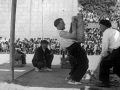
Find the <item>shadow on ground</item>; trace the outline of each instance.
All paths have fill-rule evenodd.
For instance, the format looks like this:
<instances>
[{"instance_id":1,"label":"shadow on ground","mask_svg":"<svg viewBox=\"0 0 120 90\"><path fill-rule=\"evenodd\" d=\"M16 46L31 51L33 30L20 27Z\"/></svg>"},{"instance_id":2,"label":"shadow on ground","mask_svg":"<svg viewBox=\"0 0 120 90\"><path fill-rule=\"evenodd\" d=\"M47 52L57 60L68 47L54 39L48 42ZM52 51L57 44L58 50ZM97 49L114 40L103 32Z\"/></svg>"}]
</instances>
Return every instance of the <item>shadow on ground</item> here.
<instances>
[{"instance_id":1,"label":"shadow on ground","mask_svg":"<svg viewBox=\"0 0 120 90\"><path fill-rule=\"evenodd\" d=\"M35 87L39 87L52 88L64 88L68 89L72 90L70 89L77 90L113 90L115 89L111 89L101 88L94 85L96 84L90 83L84 83L81 85L71 85L67 84L67 81L65 79L69 72L69 69L61 69L59 65L55 66L54 64L53 68L53 72L45 72L47 71L41 72L36 72L33 70L30 72L18 78L15 82L17 84L19 84L23 86ZM116 88L115 90L117 90Z\"/></svg>"}]
</instances>

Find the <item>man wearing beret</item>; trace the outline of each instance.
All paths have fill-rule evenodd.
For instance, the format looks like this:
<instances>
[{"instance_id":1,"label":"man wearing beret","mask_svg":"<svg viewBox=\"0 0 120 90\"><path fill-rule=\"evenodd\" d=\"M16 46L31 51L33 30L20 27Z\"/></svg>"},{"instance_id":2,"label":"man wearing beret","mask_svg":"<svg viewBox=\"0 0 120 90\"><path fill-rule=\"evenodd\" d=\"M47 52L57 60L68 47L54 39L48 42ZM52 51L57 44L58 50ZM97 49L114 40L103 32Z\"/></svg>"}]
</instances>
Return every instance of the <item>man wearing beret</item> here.
<instances>
[{"instance_id":1,"label":"man wearing beret","mask_svg":"<svg viewBox=\"0 0 120 90\"><path fill-rule=\"evenodd\" d=\"M96 85L100 87L110 87L109 80L110 68L113 68L114 73L116 73L120 78L120 70L119 72L120 64L120 32L117 30L112 28L111 26L112 26L110 21L108 20L101 20L99 24L100 24L100 27L102 34L103 32L102 45L101 60L99 70L99 77L100 83L99 81Z\"/></svg>"},{"instance_id":2,"label":"man wearing beret","mask_svg":"<svg viewBox=\"0 0 120 90\"><path fill-rule=\"evenodd\" d=\"M48 46L49 42L45 40L42 40L41 42L41 46L36 49L35 52L34 56L32 60L32 63L35 68L35 71L43 71L47 70L48 71L52 71L51 66L53 60L53 56L54 57L52 52L50 52L52 51L48 49Z\"/></svg>"}]
</instances>

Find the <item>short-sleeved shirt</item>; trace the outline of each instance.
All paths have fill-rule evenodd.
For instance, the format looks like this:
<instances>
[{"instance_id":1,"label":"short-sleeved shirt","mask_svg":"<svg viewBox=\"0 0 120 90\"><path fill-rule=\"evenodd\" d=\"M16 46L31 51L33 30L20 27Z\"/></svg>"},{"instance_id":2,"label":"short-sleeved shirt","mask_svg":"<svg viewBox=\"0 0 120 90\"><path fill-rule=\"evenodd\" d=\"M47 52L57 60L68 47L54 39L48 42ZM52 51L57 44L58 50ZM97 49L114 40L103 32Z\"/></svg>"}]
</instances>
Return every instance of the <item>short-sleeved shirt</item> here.
<instances>
[{"instance_id":1,"label":"short-sleeved shirt","mask_svg":"<svg viewBox=\"0 0 120 90\"><path fill-rule=\"evenodd\" d=\"M63 38L64 37L60 37L60 32L61 34L62 30L58 30L57 34L57 38L60 43L60 44L62 48L66 48L72 45L75 41L75 40Z\"/></svg>"}]
</instances>

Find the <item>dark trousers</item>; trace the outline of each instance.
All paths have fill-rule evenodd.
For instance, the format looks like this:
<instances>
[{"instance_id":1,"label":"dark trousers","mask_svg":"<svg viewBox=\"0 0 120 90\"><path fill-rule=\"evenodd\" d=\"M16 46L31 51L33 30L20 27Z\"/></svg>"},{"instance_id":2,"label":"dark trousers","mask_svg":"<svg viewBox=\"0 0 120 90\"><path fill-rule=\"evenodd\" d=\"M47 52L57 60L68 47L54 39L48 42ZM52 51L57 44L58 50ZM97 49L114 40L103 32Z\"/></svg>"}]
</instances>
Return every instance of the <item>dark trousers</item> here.
<instances>
[{"instance_id":1,"label":"dark trousers","mask_svg":"<svg viewBox=\"0 0 120 90\"><path fill-rule=\"evenodd\" d=\"M33 66L38 68L39 69L44 68L42 67L46 67L51 68L51 66L54 56L52 55L48 55L45 61L41 62L43 61L39 61L33 60L32 61Z\"/></svg>"},{"instance_id":2,"label":"dark trousers","mask_svg":"<svg viewBox=\"0 0 120 90\"><path fill-rule=\"evenodd\" d=\"M111 53L107 56L102 59L100 63L99 76L99 80L107 84L109 84L109 80L110 68L114 67L113 68L114 73L116 73L120 78L120 70L119 72L120 64L120 48L117 49L112 51L112 53Z\"/></svg>"},{"instance_id":3,"label":"dark trousers","mask_svg":"<svg viewBox=\"0 0 120 90\"><path fill-rule=\"evenodd\" d=\"M34 61L34 59L32 62L33 66L38 68L39 69L43 68L44 66L45 68L45 62L38 61Z\"/></svg>"},{"instance_id":4,"label":"dark trousers","mask_svg":"<svg viewBox=\"0 0 120 90\"><path fill-rule=\"evenodd\" d=\"M67 49L69 54L73 56L75 58L75 62L69 74L70 75L72 76L72 80L79 82L82 78L86 72L88 68L88 59L85 51L78 43L74 43L73 45L68 48Z\"/></svg>"},{"instance_id":5,"label":"dark trousers","mask_svg":"<svg viewBox=\"0 0 120 90\"><path fill-rule=\"evenodd\" d=\"M23 55L21 56L22 60L22 64L26 64L26 55Z\"/></svg>"},{"instance_id":6,"label":"dark trousers","mask_svg":"<svg viewBox=\"0 0 120 90\"><path fill-rule=\"evenodd\" d=\"M49 55L46 60L46 67L51 68L52 63L54 56L55 55Z\"/></svg>"}]
</instances>

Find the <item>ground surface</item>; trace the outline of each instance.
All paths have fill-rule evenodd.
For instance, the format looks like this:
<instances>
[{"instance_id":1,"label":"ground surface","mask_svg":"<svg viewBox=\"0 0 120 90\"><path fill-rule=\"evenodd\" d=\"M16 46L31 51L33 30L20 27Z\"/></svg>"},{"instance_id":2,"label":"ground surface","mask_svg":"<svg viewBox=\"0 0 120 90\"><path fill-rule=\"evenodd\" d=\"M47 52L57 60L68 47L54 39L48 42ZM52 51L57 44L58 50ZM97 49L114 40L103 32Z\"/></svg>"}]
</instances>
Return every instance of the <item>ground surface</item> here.
<instances>
[{"instance_id":1,"label":"ground surface","mask_svg":"<svg viewBox=\"0 0 120 90\"><path fill-rule=\"evenodd\" d=\"M27 73L15 80L14 84L5 82L6 81L1 81L0 84L0 90L120 90L120 87L117 87L113 86L109 88L102 88L96 87L94 83L92 81L90 84L90 82L86 80L82 85L68 85L66 80L65 82L65 77L68 75L69 71L69 69L61 69L60 66L60 56L55 56L54 61L53 59L53 64L52 69L53 67L53 72L35 72L33 69L32 71ZM94 70L96 67L99 61L99 56L89 56L89 69L90 69ZM0 58L1 62L9 61L9 55L1 55ZM27 63L30 64L32 59L33 55L27 55L26 60L27 58ZM4 78L6 78L5 75ZM31 66L32 68L32 65Z\"/></svg>"}]
</instances>

